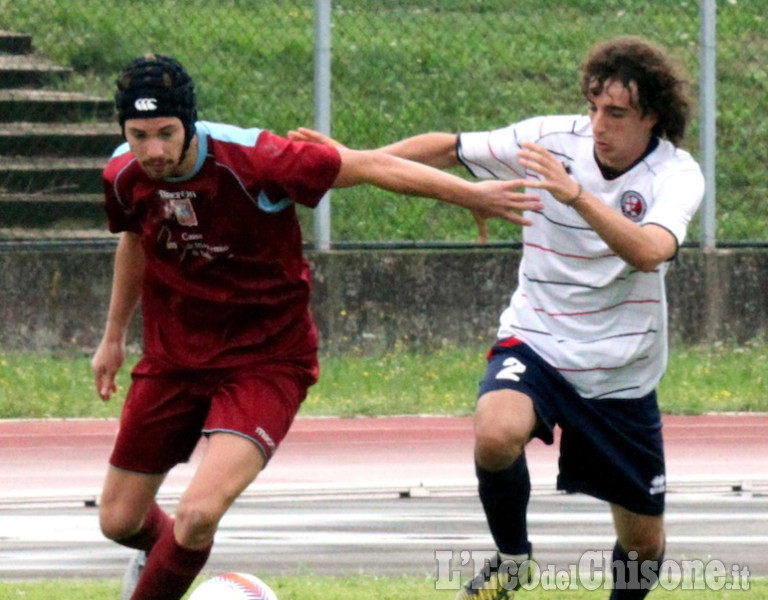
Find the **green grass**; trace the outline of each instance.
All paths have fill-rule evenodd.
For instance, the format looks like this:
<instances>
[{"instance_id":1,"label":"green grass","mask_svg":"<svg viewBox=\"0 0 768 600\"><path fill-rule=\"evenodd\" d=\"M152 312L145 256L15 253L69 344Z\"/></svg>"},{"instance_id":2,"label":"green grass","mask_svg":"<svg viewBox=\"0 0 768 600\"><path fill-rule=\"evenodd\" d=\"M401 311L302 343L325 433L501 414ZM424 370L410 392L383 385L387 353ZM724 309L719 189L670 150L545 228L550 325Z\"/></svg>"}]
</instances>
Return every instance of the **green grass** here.
<instances>
[{"instance_id":1,"label":"green grass","mask_svg":"<svg viewBox=\"0 0 768 600\"><path fill-rule=\"evenodd\" d=\"M728 411L746 411L763 412L768 411L768 345L748 345L737 347L719 344L709 348L680 349L672 353L668 370L659 387L660 402L666 411L687 414Z\"/></svg>"},{"instance_id":2,"label":"green grass","mask_svg":"<svg viewBox=\"0 0 768 600\"><path fill-rule=\"evenodd\" d=\"M648 36L679 56L692 78L694 98L697 94L699 2L628 0L361 0L335 1L333 15L333 131L338 138L356 147L372 147L427 130L467 131L497 127L539 113L584 111L577 84L577 65L587 49L600 38L631 32ZM33 33L36 48L57 62L74 67L76 75L65 87L110 96L116 72L128 59L151 49L179 57L197 80L202 118L262 126L280 133L313 122L313 3L308 0L225 1L185 0L127 1L0 0L0 28ZM720 2L717 15L718 163L718 239L723 240L768 240L768 213L762 207L768 191L768 50L765 40L765 22L752 2ZM475 234L472 219L463 212L425 200L401 199L368 188L333 192L333 240L472 240ZM518 240L520 229L495 222L491 230L492 239ZM694 118L686 146L697 154L699 124ZM301 213L311 238L311 215ZM692 224L690 239L699 237L699 226Z\"/></svg>"},{"instance_id":3,"label":"green grass","mask_svg":"<svg viewBox=\"0 0 768 600\"><path fill-rule=\"evenodd\" d=\"M398 600L405 598L416 600L429 599L453 600L456 590L435 590L435 581L431 578L403 577L350 577L336 578L312 576L297 576L271 577L261 576L273 589L280 600L324 600L331 598L338 600ZM119 596L120 583L113 581L48 580L35 582L0 582L0 597L6 600L110 600ZM654 590L648 598L662 600L700 600L704 599L735 600L745 598L752 600L768 600L768 579L751 579L749 591L661 589ZM538 589L520 592L516 597L522 600L548 600L552 598L567 598L571 600L582 600L588 598L604 598L608 593L601 588L592 592L584 589L570 590L564 592Z\"/></svg>"},{"instance_id":4,"label":"green grass","mask_svg":"<svg viewBox=\"0 0 768 600\"><path fill-rule=\"evenodd\" d=\"M301 412L303 416L354 416L408 414L435 414L468 415L472 412L478 383L483 374L485 348L453 348L422 354L399 352L375 356L322 356L320 382L312 388ZM658 388L662 411L671 414L699 414L708 412L737 411L768 412L768 343L755 343L742 346L715 345L710 347L678 348L672 351L668 372ZM102 402L94 393L89 357L0 353L0 418L105 418L118 416L129 382L129 371L136 360L136 356L129 358L118 378L118 392L111 402Z\"/></svg>"}]
</instances>

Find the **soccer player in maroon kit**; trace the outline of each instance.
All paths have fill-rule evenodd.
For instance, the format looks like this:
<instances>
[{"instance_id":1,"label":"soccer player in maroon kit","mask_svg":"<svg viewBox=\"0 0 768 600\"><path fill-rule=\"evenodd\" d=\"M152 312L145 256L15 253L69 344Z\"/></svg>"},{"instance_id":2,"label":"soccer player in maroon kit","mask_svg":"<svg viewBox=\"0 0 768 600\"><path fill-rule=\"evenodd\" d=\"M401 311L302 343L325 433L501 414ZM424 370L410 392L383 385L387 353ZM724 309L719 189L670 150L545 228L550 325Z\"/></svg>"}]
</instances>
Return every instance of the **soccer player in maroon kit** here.
<instances>
[{"instance_id":1,"label":"soccer player in maroon kit","mask_svg":"<svg viewBox=\"0 0 768 600\"><path fill-rule=\"evenodd\" d=\"M309 309L310 272L303 254L295 203L314 208L329 188L369 184L400 193L431 197L518 224L528 224L520 212L541 207L533 196L516 192L519 181L475 183L376 151L360 151L288 140L265 130L198 121L193 81L176 59L148 54L127 66L117 79L116 108L126 142L116 150L104 171L105 204L111 232L121 233L115 257L113 284L105 334L92 359L97 392L106 401L115 390L115 376L124 361L127 329L137 304L142 306L144 354L134 369L101 498L100 525L106 537L138 551L125 577L124 599L180 599L207 561L219 521L229 507L263 469L286 434L308 390L318 377L317 334ZM208 438L203 458L171 517L158 506L155 496L170 468L188 459L202 434Z\"/></svg>"}]
</instances>

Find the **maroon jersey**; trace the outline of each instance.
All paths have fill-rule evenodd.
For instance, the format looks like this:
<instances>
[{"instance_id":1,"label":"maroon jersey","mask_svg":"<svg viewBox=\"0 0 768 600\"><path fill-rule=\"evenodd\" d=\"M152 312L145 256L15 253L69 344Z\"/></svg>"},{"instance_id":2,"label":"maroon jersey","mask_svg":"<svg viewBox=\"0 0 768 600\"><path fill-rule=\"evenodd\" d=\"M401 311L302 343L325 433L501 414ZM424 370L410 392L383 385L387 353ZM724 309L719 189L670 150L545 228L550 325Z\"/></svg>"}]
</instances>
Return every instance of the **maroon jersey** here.
<instances>
[{"instance_id":1,"label":"maroon jersey","mask_svg":"<svg viewBox=\"0 0 768 600\"><path fill-rule=\"evenodd\" d=\"M198 158L194 171L188 177L159 181L147 177L126 144L117 149L104 171L104 185L110 232L128 231L140 235L146 259L142 296L145 355L155 363L177 369L230 367L265 359L310 361L316 365L317 335L309 309L310 281L309 266L302 253L302 240L294 202L314 208L335 180L341 165L338 150L328 146L293 142L265 131L204 122L197 122Z\"/></svg>"}]
</instances>

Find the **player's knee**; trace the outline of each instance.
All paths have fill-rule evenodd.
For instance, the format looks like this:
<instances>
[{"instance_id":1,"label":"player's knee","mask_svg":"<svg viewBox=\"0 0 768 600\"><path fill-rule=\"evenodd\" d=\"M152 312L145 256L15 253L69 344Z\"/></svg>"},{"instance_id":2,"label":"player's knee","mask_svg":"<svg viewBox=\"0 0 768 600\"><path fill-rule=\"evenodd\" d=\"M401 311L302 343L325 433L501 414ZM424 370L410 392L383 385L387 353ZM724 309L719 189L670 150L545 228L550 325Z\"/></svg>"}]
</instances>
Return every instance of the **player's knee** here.
<instances>
[{"instance_id":1,"label":"player's knee","mask_svg":"<svg viewBox=\"0 0 768 600\"><path fill-rule=\"evenodd\" d=\"M176 512L176 521L174 529L177 542L184 547L195 548L204 547L212 542L219 522L224 512L225 508L213 499L183 500L179 502Z\"/></svg>"},{"instance_id":2,"label":"player's knee","mask_svg":"<svg viewBox=\"0 0 768 600\"><path fill-rule=\"evenodd\" d=\"M474 418L475 440L475 458L480 467L490 470L501 470L511 465L522 453L535 426L536 418L532 402L526 395L506 390L485 393L478 401Z\"/></svg>"},{"instance_id":3,"label":"player's knee","mask_svg":"<svg viewBox=\"0 0 768 600\"><path fill-rule=\"evenodd\" d=\"M633 548L637 554L637 558L639 561L654 560L662 556L665 548L664 543L654 539L647 540L644 540L634 545Z\"/></svg>"},{"instance_id":4,"label":"player's knee","mask_svg":"<svg viewBox=\"0 0 768 600\"><path fill-rule=\"evenodd\" d=\"M101 508L99 515L99 523L101 532L107 539L118 542L125 539L129 538L137 533L141 527L142 523L142 515L123 511L115 509Z\"/></svg>"},{"instance_id":5,"label":"player's knee","mask_svg":"<svg viewBox=\"0 0 768 600\"><path fill-rule=\"evenodd\" d=\"M525 443L524 438L496 429L480 429L476 431L475 448L475 460L480 467L492 471L504 469L512 464L522 453Z\"/></svg>"},{"instance_id":6,"label":"player's knee","mask_svg":"<svg viewBox=\"0 0 768 600\"><path fill-rule=\"evenodd\" d=\"M659 558L664 554L665 546L665 541L663 532L650 531L643 534L637 534L630 537L619 540L620 545L628 552L633 552L637 554L637 561L654 560Z\"/></svg>"}]
</instances>

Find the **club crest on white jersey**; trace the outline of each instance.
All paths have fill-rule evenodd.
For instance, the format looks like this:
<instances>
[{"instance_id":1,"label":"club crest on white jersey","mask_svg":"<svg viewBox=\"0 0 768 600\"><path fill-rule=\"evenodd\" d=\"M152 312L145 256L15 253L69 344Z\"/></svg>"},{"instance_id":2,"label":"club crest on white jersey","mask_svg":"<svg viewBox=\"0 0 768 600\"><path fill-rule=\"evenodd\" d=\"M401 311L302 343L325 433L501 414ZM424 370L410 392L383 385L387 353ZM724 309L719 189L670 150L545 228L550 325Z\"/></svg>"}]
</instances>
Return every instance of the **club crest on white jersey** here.
<instances>
[{"instance_id":1,"label":"club crest on white jersey","mask_svg":"<svg viewBox=\"0 0 768 600\"><path fill-rule=\"evenodd\" d=\"M621 206L622 214L634 222L640 222L644 217L647 211L647 204L642 195L634 191L626 191L621 198Z\"/></svg>"}]
</instances>

